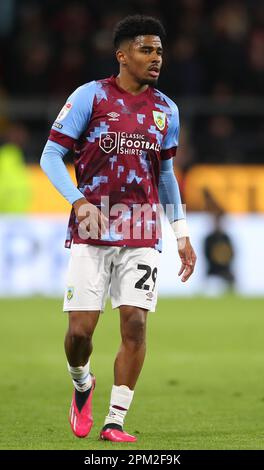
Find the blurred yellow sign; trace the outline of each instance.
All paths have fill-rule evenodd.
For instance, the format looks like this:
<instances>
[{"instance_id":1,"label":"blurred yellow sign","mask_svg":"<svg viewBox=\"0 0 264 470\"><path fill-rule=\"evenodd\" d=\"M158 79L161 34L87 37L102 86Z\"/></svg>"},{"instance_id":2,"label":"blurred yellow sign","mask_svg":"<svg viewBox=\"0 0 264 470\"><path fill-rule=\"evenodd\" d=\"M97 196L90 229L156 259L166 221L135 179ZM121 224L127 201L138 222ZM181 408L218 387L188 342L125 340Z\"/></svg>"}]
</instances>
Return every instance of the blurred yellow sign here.
<instances>
[{"instance_id":1,"label":"blurred yellow sign","mask_svg":"<svg viewBox=\"0 0 264 470\"><path fill-rule=\"evenodd\" d=\"M235 213L258 212L264 212L264 166L228 166L198 165L191 168L184 177L176 172L179 180L183 195L183 201L186 203L187 211L200 211L207 210L204 192L206 190L217 204L226 212ZM30 165L28 169L32 198L29 209L30 213L69 213L71 206L56 190L38 165ZM68 169L74 182L76 183L73 165L69 166Z\"/></svg>"},{"instance_id":2,"label":"blurred yellow sign","mask_svg":"<svg viewBox=\"0 0 264 470\"><path fill-rule=\"evenodd\" d=\"M235 213L258 212L264 212L264 166L252 166L226 165L220 166L200 165L191 168L188 172L184 180L184 200L187 207L187 211L207 210L204 192L208 191L210 195L221 208L226 212Z\"/></svg>"},{"instance_id":3,"label":"blurred yellow sign","mask_svg":"<svg viewBox=\"0 0 264 470\"><path fill-rule=\"evenodd\" d=\"M41 168L37 165L30 165L28 168L31 183L32 191L33 195L29 212L34 213L67 213L71 210L71 206L61 195L54 187L45 174ZM75 184L76 184L75 174L73 165L67 168Z\"/></svg>"}]
</instances>

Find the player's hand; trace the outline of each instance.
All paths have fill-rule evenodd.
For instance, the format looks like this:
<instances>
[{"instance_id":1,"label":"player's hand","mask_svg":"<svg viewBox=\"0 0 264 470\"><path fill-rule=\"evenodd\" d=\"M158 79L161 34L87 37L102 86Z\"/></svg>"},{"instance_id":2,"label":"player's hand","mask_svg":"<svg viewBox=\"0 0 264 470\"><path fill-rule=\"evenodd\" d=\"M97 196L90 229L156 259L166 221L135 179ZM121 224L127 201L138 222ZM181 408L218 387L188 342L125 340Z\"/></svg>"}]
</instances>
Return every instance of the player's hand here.
<instances>
[{"instance_id":1,"label":"player's hand","mask_svg":"<svg viewBox=\"0 0 264 470\"><path fill-rule=\"evenodd\" d=\"M178 244L178 252L182 263L181 268L178 274L180 277L182 274L181 280L182 282L186 282L192 274L193 273L196 261L196 255L190 241L189 237L184 237L177 240Z\"/></svg>"},{"instance_id":2,"label":"player's hand","mask_svg":"<svg viewBox=\"0 0 264 470\"><path fill-rule=\"evenodd\" d=\"M105 233L108 229L109 224L108 220L102 212L94 205L90 203L84 198L81 198L73 203L73 206L77 220L78 220L79 228L83 234L88 234L93 238L101 238L101 235Z\"/></svg>"}]
</instances>

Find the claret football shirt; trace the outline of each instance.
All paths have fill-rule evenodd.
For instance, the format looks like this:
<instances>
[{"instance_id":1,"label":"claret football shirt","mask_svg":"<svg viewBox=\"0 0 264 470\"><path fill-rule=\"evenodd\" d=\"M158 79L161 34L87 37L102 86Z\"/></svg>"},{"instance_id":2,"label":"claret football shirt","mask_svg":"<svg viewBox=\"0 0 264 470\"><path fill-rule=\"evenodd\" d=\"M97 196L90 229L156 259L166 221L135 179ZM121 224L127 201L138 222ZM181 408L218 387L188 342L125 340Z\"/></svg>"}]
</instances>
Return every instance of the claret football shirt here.
<instances>
[{"instance_id":1,"label":"claret football shirt","mask_svg":"<svg viewBox=\"0 0 264 470\"><path fill-rule=\"evenodd\" d=\"M90 82L76 89L64 105L52 127L49 139L74 152L74 163L78 187L88 201L102 210L109 218L109 230L100 238L88 236L80 232L74 210L71 212L67 234L66 246L70 248L71 242L104 245L160 248L160 234L157 228L159 218L157 208L159 203L158 188L161 159L171 159L175 154L178 143L179 125L178 109L174 102L158 90L149 86L145 91L137 95L133 95L119 87L114 76L106 79Z\"/></svg>"}]
</instances>

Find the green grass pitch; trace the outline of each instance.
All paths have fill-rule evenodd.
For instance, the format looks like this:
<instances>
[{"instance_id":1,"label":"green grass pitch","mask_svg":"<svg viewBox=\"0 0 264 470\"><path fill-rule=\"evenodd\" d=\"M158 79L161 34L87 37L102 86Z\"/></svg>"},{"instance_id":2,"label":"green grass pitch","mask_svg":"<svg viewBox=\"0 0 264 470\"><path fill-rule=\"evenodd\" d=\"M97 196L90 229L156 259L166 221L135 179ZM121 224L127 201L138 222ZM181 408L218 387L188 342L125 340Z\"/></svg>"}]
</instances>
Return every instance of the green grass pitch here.
<instances>
[{"instance_id":1,"label":"green grass pitch","mask_svg":"<svg viewBox=\"0 0 264 470\"><path fill-rule=\"evenodd\" d=\"M99 441L98 435L108 408L113 372L113 362L119 343L119 314L108 306L99 323L94 338L94 350L91 363L97 382L94 398L94 426L88 439L79 439L72 435L67 418L72 392L72 384L67 372L63 346L64 334L67 323L67 315L61 313L62 301L41 298L8 300L0 300L1 318L0 350L1 366L0 449L79 449L83 450L114 449L264 449L264 318L263 299L249 299L231 296L218 299L193 298L189 299L159 299L157 313L148 315L148 350L143 370L137 386L132 406L126 420L126 430L137 435L138 443L125 445Z\"/></svg>"}]
</instances>

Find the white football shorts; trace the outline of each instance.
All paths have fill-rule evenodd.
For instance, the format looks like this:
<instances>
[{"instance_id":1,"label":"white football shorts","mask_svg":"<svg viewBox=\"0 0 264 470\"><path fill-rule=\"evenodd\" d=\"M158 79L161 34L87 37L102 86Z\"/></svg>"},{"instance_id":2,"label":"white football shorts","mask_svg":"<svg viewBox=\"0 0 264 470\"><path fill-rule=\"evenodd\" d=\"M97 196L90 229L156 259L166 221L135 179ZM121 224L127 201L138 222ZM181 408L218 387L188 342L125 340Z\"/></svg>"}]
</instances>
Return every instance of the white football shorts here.
<instances>
[{"instance_id":1,"label":"white football shorts","mask_svg":"<svg viewBox=\"0 0 264 470\"><path fill-rule=\"evenodd\" d=\"M86 244L72 244L65 291L63 312L76 311L89 311L94 310L103 312L110 285L110 293L112 308L116 308L122 305L129 305L144 308L154 313L157 300L157 279L158 265L160 253L153 248L146 247L132 248L128 247L102 246L97 246Z\"/></svg>"}]
</instances>

